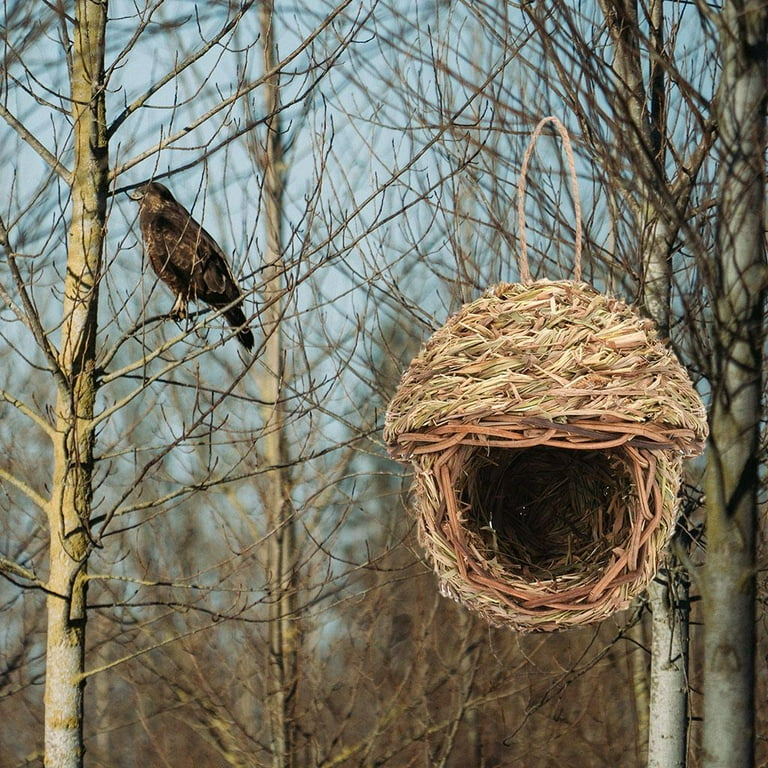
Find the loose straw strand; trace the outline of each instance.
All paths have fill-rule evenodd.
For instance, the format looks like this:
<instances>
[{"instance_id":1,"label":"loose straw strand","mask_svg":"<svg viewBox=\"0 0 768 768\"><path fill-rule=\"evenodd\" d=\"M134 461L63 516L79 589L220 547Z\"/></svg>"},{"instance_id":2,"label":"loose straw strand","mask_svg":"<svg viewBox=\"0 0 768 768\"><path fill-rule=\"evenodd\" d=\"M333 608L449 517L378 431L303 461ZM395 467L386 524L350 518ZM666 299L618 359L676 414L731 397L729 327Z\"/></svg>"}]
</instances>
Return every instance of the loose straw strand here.
<instances>
[{"instance_id":1,"label":"loose straw strand","mask_svg":"<svg viewBox=\"0 0 768 768\"><path fill-rule=\"evenodd\" d=\"M549 122L554 123L563 141L572 183L575 218L574 280L579 283L581 279L582 225L578 186L573 151L568 131L560 120L555 116L547 116L538 123L531 137L523 158L518 188L518 217L520 237L520 245L519 268L521 282L526 284L531 282L531 275L527 255L525 205L525 192L528 164L536 142L544 126Z\"/></svg>"}]
</instances>

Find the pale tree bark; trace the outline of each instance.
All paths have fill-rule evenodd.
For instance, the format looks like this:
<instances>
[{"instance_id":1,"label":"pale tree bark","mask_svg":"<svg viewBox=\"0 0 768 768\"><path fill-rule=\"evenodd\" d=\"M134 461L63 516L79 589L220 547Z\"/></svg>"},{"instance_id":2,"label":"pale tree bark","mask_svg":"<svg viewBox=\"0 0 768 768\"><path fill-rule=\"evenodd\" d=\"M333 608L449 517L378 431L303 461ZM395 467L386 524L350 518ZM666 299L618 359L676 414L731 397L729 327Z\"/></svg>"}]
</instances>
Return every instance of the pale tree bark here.
<instances>
[{"instance_id":1,"label":"pale tree bark","mask_svg":"<svg viewBox=\"0 0 768 768\"><path fill-rule=\"evenodd\" d=\"M650 682L650 708L648 735L648 768L683 768L686 764L688 709L688 583L686 575L674 567L665 567L648 590L652 617L651 667Z\"/></svg>"},{"instance_id":2,"label":"pale tree bark","mask_svg":"<svg viewBox=\"0 0 768 768\"><path fill-rule=\"evenodd\" d=\"M642 621L638 621L628 632L634 647L630 652L628 658L628 680L631 687L633 701L635 712L635 750L638 764L644 764L647 759L647 750L649 727L650 697L646 648L648 644L646 638L646 626Z\"/></svg>"},{"instance_id":3,"label":"pale tree bark","mask_svg":"<svg viewBox=\"0 0 768 768\"><path fill-rule=\"evenodd\" d=\"M652 632L647 764L649 768L684 768L687 761L688 707L689 609L689 579L682 566L671 552L666 555L664 565L648 588ZM657 211L643 227L648 236L643 252L643 283L644 303L663 338L670 334L670 310L672 279L672 250L676 237L675 227ZM649 9L651 58L650 85L650 152L659 182L666 184L666 93L664 65L664 25L663 0L652 0Z\"/></svg>"},{"instance_id":4,"label":"pale tree bark","mask_svg":"<svg viewBox=\"0 0 768 768\"><path fill-rule=\"evenodd\" d=\"M708 768L747 768L754 764L755 615L757 494L759 486L758 458L761 409L761 377L764 337L763 318L766 278L764 242L766 65L768 37L768 6L761 0L733 0L726 2L719 18L722 76L716 114L720 136L717 246L709 277L713 299L713 338L711 428L706 476L707 550L703 589L705 630L704 649L704 765Z\"/></svg>"},{"instance_id":5,"label":"pale tree bark","mask_svg":"<svg viewBox=\"0 0 768 768\"><path fill-rule=\"evenodd\" d=\"M652 619L649 732L648 737L648 768L683 768L686 763L688 716L688 653L689 579L682 566L672 552L667 552L663 566L648 588L648 596ZM655 322L660 335L664 338L668 337L670 329L670 303L672 278L671 251L675 237L667 223L657 215L649 217L644 228L647 236L643 248L643 282L644 306Z\"/></svg>"},{"instance_id":6,"label":"pale tree bark","mask_svg":"<svg viewBox=\"0 0 768 768\"><path fill-rule=\"evenodd\" d=\"M93 418L96 389L96 344L98 289L105 229L108 158L105 116L104 61L107 3L96 0L78 0L75 9L71 86L75 154L72 181L71 222L68 239L60 353L57 360L60 376L56 407L53 490L47 509L50 538L50 559L45 707L45 765L51 768L67 768L83 765L83 679L86 614L87 561L92 547L88 528L91 508L94 437Z\"/></svg>"},{"instance_id":7,"label":"pale tree bark","mask_svg":"<svg viewBox=\"0 0 768 768\"><path fill-rule=\"evenodd\" d=\"M614 64L619 80L627 86L622 105L630 126L632 153L640 171L635 178L639 189L637 214L642 234L641 253L641 293L644 309L654 321L662 338L669 337L672 279L672 252L684 210L666 209L666 202L673 197L666 173L666 94L664 58L664 0L652 0L647 9L649 37L642 42L636 0L601 0L615 48ZM672 554L668 554L664 565L648 589L652 633L647 765L651 768L682 768L686 763L688 712L688 579ZM640 52L642 45L647 45L650 70L646 82Z\"/></svg>"},{"instance_id":8,"label":"pale tree bark","mask_svg":"<svg viewBox=\"0 0 768 768\"><path fill-rule=\"evenodd\" d=\"M266 476L265 506L270 526L269 551L270 593L267 715L270 725L272 760L273 768L289 768L297 763L296 726L295 710L300 636L297 622L296 531L290 492L291 481L285 429L284 390L286 366L282 327L286 290L282 236L284 176L284 150L280 111L279 74L264 84L266 123L265 145L260 158L263 175L263 214L266 233L264 284L260 321L265 337L262 360L263 372L260 377L264 427L262 453L267 465L274 468ZM277 64L274 6L272 0L260 4L259 13L265 73L273 71Z\"/></svg>"}]
</instances>

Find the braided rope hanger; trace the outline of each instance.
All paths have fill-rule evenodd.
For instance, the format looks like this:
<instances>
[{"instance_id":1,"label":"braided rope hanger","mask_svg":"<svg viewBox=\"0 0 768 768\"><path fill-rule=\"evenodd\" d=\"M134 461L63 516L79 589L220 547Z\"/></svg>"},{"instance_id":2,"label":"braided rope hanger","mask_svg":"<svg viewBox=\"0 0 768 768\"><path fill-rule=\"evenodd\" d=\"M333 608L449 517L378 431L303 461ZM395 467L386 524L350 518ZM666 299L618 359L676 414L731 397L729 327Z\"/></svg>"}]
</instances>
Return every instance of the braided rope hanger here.
<instances>
[{"instance_id":1,"label":"braided rope hanger","mask_svg":"<svg viewBox=\"0 0 768 768\"><path fill-rule=\"evenodd\" d=\"M518 217L520 236L520 245L519 268L521 282L527 284L531 282L531 276L527 254L525 206L525 191L528 166L535 144L544 126L550 122L554 124L563 140L572 184L574 206L576 219L575 227L574 281L581 282L582 229L581 210L575 164L570 138L567 130L561 121L555 116L547 116L540 121L534 130L523 158L518 187Z\"/></svg>"}]
</instances>

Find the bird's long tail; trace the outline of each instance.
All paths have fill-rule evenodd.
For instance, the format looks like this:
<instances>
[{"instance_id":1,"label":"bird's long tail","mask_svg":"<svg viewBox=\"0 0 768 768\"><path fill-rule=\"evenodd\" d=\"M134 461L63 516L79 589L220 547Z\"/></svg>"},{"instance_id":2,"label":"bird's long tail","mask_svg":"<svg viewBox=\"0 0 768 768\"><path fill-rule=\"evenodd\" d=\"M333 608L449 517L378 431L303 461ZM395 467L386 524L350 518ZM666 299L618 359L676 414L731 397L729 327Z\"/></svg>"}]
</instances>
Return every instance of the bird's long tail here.
<instances>
[{"instance_id":1,"label":"bird's long tail","mask_svg":"<svg viewBox=\"0 0 768 768\"><path fill-rule=\"evenodd\" d=\"M254 343L254 339L253 334L249 328L245 326L246 318L240 306L234 306L227 310L224 315L230 325L235 328L240 328L237 335L239 341L248 351L252 350Z\"/></svg>"}]
</instances>

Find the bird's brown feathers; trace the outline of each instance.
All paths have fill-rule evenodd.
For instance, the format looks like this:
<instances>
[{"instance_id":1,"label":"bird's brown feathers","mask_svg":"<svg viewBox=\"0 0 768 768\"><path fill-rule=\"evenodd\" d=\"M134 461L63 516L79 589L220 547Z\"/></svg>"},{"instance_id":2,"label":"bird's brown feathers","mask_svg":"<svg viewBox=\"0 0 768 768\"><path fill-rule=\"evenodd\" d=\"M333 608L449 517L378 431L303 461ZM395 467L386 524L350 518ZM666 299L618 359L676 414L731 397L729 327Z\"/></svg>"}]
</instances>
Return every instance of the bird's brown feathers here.
<instances>
[{"instance_id":1,"label":"bird's brown feathers","mask_svg":"<svg viewBox=\"0 0 768 768\"><path fill-rule=\"evenodd\" d=\"M156 182L151 182L140 189L134 199L140 199L139 219L145 252L156 274L177 296L173 312L181 317L185 314L187 302L194 300L204 301L216 309L228 307L223 313L230 325L238 329L238 339L249 351L253 346L253 333L245 326L246 318L242 309L243 302L242 293L221 249L212 237L171 194L165 186Z\"/></svg>"}]
</instances>

